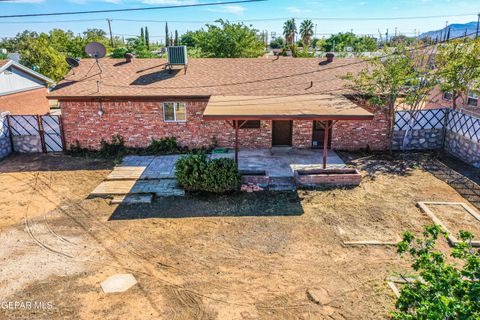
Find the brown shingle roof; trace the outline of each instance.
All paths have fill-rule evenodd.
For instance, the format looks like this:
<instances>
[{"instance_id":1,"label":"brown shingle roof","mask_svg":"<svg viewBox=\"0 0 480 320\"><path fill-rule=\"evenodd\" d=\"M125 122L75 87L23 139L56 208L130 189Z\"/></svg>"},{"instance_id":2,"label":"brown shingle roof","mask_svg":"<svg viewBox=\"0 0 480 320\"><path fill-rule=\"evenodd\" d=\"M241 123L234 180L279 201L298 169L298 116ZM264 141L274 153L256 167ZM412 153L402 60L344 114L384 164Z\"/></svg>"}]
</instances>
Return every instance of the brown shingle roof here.
<instances>
[{"instance_id":1,"label":"brown shingle roof","mask_svg":"<svg viewBox=\"0 0 480 320\"><path fill-rule=\"evenodd\" d=\"M279 58L237 59L190 59L187 72L176 68L171 74L165 69L166 59L134 59L130 64L121 59L101 59L100 64L102 71L100 78L100 71L93 59L86 59L82 60L79 67L69 73L50 94L50 98L87 97L143 97L176 96L242 95L255 96L305 94L345 94L349 92L345 87L345 81L338 77L350 72L356 73L365 65L361 60L336 58L332 63L326 64L323 59L305 58Z\"/></svg>"}]
</instances>

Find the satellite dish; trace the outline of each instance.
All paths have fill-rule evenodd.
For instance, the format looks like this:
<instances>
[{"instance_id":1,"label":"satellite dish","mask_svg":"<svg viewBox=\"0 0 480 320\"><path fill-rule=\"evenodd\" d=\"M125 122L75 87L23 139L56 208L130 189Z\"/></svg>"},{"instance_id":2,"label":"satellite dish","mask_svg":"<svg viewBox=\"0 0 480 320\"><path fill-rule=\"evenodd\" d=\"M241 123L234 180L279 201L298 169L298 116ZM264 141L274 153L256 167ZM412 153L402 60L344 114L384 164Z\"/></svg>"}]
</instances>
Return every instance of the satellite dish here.
<instances>
[{"instance_id":1,"label":"satellite dish","mask_svg":"<svg viewBox=\"0 0 480 320\"><path fill-rule=\"evenodd\" d=\"M85 51L90 57L98 59L99 58L103 58L106 54L106 49L104 45L98 42L91 42L87 44L85 48Z\"/></svg>"},{"instance_id":2,"label":"satellite dish","mask_svg":"<svg viewBox=\"0 0 480 320\"><path fill-rule=\"evenodd\" d=\"M69 57L67 57L66 60L67 64L72 68L75 68L79 66L79 61L76 59Z\"/></svg>"}]
</instances>

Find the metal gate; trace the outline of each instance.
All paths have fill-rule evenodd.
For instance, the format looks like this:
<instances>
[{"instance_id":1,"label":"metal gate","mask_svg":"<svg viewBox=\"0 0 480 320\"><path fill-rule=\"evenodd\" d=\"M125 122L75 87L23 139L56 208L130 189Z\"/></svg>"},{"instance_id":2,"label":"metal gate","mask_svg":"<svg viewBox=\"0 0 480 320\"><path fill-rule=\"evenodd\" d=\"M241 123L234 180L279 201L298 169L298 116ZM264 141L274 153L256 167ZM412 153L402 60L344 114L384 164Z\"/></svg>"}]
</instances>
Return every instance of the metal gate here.
<instances>
[{"instance_id":1,"label":"metal gate","mask_svg":"<svg viewBox=\"0 0 480 320\"><path fill-rule=\"evenodd\" d=\"M61 121L61 117L52 115L9 115L7 119L11 137L13 150L19 152L60 152L64 150L63 135Z\"/></svg>"}]
</instances>

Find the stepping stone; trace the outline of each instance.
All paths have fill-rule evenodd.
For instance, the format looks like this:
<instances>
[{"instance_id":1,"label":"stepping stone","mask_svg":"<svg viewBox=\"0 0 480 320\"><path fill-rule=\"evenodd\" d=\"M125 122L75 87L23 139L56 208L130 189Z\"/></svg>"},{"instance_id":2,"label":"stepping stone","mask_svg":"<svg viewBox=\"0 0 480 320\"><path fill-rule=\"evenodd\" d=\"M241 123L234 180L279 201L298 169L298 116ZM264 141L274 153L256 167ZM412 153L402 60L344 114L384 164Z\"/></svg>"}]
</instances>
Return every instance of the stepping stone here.
<instances>
[{"instance_id":1,"label":"stepping stone","mask_svg":"<svg viewBox=\"0 0 480 320\"><path fill-rule=\"evenodd\" d=\"M125 292L137 283L135 277L131 274L117 274L110 277L101 283L102 290L106 293L112 293Z\"/></svg>"},{"instance_id":2,"label":"stepping stone","mask_svg":"<svg viewBox=\"0 0 480 320\"><path fill-rule=\"evenodd\" d=\"M151 204L153 198L153 194L134 194L130 195L120 196L116 196L111 200L110 204Z\"/></svg>"}]
</instances>

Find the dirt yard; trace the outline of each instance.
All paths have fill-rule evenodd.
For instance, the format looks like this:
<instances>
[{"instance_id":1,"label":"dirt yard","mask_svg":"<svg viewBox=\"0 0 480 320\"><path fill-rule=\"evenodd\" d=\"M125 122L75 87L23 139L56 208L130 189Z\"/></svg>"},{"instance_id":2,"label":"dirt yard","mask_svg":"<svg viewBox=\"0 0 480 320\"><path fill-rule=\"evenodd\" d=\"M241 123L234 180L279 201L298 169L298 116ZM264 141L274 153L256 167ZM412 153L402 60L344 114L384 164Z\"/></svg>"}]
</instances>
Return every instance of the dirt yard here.
<instances>
[{"instance_id":1,"label":"dirt yard","mask_svg":"<svg viewBox=\"0 0 480 320\"><path fill-rule=\"evenodd\" d=\"M14 156L0 162L0 302L0 318L13 319L308 319L385 319L394 306L394 297L384 280L388 276L411 272L408 261L401 260L393 246L345 246L342 242L372 240L387 242L399 241L403 230L422 231L422 226L432 222L414 205L419 201L467 201L448 185L422 169L422 165L429 157L411 156L416 160L374 158L352 159L362 171L364 179L360 187L352 189L301 191L294 193L250 193L220 197L192 196L158 199L152 205L112 206L104 199L84 200L90 191L107 176L114 164L106 162L59 156ZM117 273L132 273L139 283L124 293L104 294L99 283ZM5 307L5 302L41 302L45 308Z\"/></svg>"}]
</instances>

